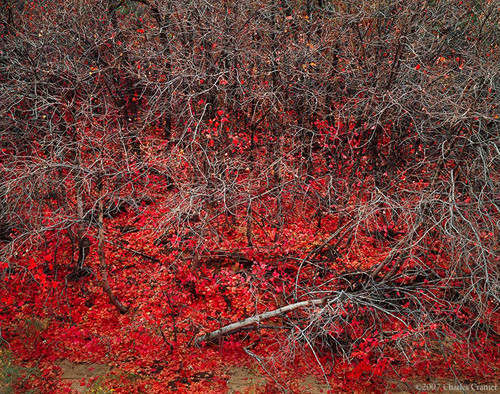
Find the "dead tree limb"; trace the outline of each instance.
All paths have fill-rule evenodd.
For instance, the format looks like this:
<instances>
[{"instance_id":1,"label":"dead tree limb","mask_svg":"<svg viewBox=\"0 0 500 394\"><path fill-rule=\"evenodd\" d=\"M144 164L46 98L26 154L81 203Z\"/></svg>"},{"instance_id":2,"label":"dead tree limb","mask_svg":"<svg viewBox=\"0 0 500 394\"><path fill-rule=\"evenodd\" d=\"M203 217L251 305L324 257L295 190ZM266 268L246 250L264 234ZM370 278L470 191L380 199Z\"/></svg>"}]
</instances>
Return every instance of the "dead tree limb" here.
<instances>
[{"instance_id":1,"label":"dead tree limb","mask_svg":"<svg viewBox=\"0 0 500 394\"><path fill-rule=\"evenodd\" d=\"M204 342L209 342L219 337L251 325L260 323L262 321L285 314L296 309L304 307L324 304L327 300L327 298L323 298L319 299L315 299L291 304L278 309L253 316L241 321L228 325L204 335L199 336L195 341L196 346Z\"/></svg>"}]
</instances>

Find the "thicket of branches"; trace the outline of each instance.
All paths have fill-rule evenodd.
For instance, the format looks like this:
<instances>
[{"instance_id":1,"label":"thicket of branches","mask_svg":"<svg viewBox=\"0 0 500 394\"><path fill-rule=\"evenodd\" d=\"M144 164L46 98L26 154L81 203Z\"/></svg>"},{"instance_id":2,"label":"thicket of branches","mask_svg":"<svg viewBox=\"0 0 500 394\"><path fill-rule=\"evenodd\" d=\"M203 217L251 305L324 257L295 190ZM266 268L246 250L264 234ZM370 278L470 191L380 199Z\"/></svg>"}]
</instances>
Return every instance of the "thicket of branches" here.
<instances>
[{"instance_id":1,"label":"thicket of branches","mask_svg":"<svg viewBox=\"0 0 500 394\"><path fill-rule=\"evenodd\" d=\"M442 324L433 334L468 333L470 340L481 331L498 342L498 334L488 322L498 313L500 276L498 246L500 227L499 61L500 11L495 0L377 1L276 0L238 1L51 1L30 3L4 0L1 15L0 61L1 215L3 258L8 261L20 251L44 242L55 234L71 238L76 250L97 225L102 256L102 276L106 275L103 218L124 207L140 210L141 203L161 195L168 214L154 227L158 234L189 237L194 270L213 256L206 244L224 245L232 227L244 227L246 248L255 248L257 223L276 229L266 242L272 243L285 236L298 216L293 207L300 200L320 236L297 255L293 293L283 295L286 303L324 299L307 313L294 313L287 317L292 348L301 343L349 352L354 340L353 319L363 318L365 331L382 330L390 318L401 322L401 330L426 327L415 334L430 339L431 327ZM367 266L348 264L350 252L364 247L368 235L381 252ZM409 336L394 341L406 355L416 338ZM337 218L336 230L326 237L319 231L330 218ZM222 247L215 252L229 258L233 251ZM164 180L163 189L157 190L158 179ZM344 334L331 334L341 326Z\"/></svg>"}]
</instances>

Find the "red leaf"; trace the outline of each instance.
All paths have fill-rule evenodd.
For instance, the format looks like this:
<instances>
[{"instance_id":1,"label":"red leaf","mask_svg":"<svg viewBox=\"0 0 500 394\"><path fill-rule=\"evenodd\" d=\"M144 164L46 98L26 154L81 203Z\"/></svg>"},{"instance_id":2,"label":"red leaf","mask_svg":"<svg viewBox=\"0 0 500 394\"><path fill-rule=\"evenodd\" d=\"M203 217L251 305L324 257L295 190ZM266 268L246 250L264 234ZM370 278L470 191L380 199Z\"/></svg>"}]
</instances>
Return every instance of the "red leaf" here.
<instances>
[{"instance_id":1,"label":"red leaf","mask_svg":"<svg viewBox=\"0 0 500 394\"><path fill-rule=\"evenodd\" d=\"M32 270L36 268L37 265L36 264L33 258L30 258L29 261L28 269Z\"/></svg>"}]
</instances>

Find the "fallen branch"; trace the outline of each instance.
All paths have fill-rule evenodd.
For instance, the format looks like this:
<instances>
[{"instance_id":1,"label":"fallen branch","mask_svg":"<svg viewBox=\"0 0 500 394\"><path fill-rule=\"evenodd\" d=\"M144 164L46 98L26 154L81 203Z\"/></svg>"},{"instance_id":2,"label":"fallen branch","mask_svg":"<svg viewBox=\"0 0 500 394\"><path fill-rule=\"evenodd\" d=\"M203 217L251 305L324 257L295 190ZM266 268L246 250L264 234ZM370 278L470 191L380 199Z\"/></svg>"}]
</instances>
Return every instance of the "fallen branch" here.
<instances>
[{"instance_id":1,"label":"fallen branch","mask_svg":"<svg viewBox=\"0 0 500 394\"><path fill-rule=\"evenodd\" d=\"M221 336L243 328L277 316L283 315L298 308L324 304L327 300L327 298L323 298L319 299L316 299L294 303L275 310L266 312L226 326L199 337L195 340L195 344L199 345L204 342L209 342Z\"/></svg>"},{"instance_id":2,"label":"fallen branch","mask_svg":"<svg viewBox=\"0 0 500 394\"><path fill-rule=\"evenodd\" d=\"M160 260L152 256L146 254L140 251L135 250L124 246L113 242L108 240L105 240L105 242L112 245L122 249L130 252L135 255L138 255L144 258L157 263L160 263Z\"/></svg>"}]
</instances>

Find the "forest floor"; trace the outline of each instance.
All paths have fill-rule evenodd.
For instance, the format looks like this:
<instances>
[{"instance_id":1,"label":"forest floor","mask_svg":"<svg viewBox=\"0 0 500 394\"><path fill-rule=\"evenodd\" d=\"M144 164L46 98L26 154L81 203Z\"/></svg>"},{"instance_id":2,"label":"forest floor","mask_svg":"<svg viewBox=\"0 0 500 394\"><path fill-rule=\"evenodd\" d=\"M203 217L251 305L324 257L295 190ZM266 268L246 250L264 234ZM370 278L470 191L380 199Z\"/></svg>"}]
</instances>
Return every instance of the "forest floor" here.
<instances>
[{"instance_id":1,"label":"forest floor","mask_svg":"<svg viewBox=\"0 0 500 394\"><path fill-rule=\"evenodd\" d=\"M107 373L111 371L112 367L104 364L90 363L77 363L66 360L57 363L62 371L62 380L71 384L71 388L79 393L86 393L95 392L96 382L99 382L99 378L104 379ZM266 384L266 378L261 375L256 369L252 370L246 367L229 367L225 373L228 377L227 382L228 389L227 394L246 393L256 393ZM303 379L303 394L316 394L328 392L328 386L324 383L319 382L314 376L308 376ZM92 378L98 378L94 382L89 385Z\"/></svg>"},{"instance_id":2,"label":"forest floor","mask_svg":"<svg viewBox=\"0 0 500 394\"><path fill-rule=\"evenodd\" d=\"M480 384L459 382L450 380L439 380L423 382L387 380L387 387L392 387L391 390L380 388L380 392L396 394L429 393L468 394L484 393L493 394L500 394L500 385L496 383L484 383ZM97 393L99 379L104 379L107 373L111 371L112 367L104 364L90 363L77 363L64 360L58 363L62 371L62 380L71 384L71 388L79 393ZM262 392L267 379L255 368L231 366L223 373L228 376L227 383L228 389L227 394L247 393L252 394ZM304 394L316 394L332 392L324 382L320 382L316 377L311 375L303 378L301 386ZM92 378L98 378L90 384Z\"/></svg>"}]
</instances>

